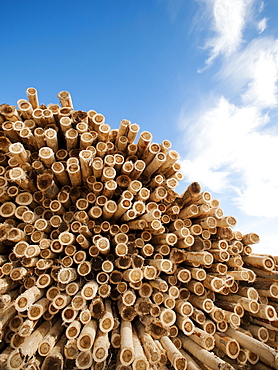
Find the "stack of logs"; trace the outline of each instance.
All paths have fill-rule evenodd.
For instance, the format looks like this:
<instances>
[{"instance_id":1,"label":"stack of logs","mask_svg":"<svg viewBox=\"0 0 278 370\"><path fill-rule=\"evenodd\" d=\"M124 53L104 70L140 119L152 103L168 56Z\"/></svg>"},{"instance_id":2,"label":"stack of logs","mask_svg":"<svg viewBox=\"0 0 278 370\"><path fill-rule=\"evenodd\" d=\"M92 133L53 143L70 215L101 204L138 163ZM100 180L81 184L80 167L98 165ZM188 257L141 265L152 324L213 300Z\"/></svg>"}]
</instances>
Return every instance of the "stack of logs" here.
<instances>
[{"instance_id":1,"label":"stack of logs","mask_svg":"<svg viewBox=\"0 0 278 370\"><path fill-rule=\"evenodd\" d=\"M277 351L278 341L278 257L252 253L251 245L260 241L255 233L243 234L233 229L237 221L233 217L225 216L218 202L197 183L191 184L181 196L174 190L182 178L177 152L171 149L171 144L167 139L160 144L152 143L152 135L145 131L138 135L139 125L123 119L118 129L111 129L103 115L94 111L74 111L69 92L62 91L58 95L61 104L39 105L36 89L30 87L27 91L28 100L18 100L18 108L5 104L0 105L0 341L0 369L80 369L153 370L173 368L177 370L224 369L278 369Z\"/></svg>"}]
</instances>

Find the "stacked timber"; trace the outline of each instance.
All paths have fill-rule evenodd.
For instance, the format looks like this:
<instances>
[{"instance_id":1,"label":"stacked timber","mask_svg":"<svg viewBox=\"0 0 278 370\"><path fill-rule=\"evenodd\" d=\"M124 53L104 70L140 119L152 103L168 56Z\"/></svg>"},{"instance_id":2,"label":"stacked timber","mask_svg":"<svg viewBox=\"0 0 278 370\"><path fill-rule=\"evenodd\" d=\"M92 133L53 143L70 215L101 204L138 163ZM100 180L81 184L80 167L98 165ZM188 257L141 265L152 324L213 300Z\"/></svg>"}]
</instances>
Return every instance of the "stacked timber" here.
<instances>
[{"instance_id":1,"label":"stacked timber","mask_svg":"<svg viewBox=\"0 0 278 370\"><path fill-rule=\"evenodd\" d=\"M182 178L177 152L171 149L171 144L167 139L160 144L152 142L152 134L146 131L139 134L139 125L123 119L118 129L111 129L103 115L93 110L87 112L74 110L70 94L64 91L57 94L61 104L40 105L35 88L28 88L27 93L28 100L19 99L17 108L6 104L0 106L0 334L0 369L99 369L134 370L267 369L278 369L277 351L278 341L278 257L252 253L252 245L260 241L255 232L244 235L235 229L236 221L234 217L226 216L217 201L197 183L191 183L181 196L174 190Z\"/></svg>"}]
</instances>

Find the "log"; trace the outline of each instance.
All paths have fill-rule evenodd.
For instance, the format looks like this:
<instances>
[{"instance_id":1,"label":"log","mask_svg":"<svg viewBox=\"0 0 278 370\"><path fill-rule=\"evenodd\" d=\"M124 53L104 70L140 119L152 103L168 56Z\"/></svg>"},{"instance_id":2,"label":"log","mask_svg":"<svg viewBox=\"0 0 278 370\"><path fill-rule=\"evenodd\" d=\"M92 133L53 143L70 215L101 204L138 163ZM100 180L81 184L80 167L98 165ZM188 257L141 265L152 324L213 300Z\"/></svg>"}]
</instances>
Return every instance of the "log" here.
<instances>
[{"instance_id":1,"label":"log","mask_svg":"<svg viewBox=\"0 0 278 370\"><path fill-rule=\"evenodd\" d=\"M194 357L204 363L212 369L215 370L221 369L222 370L233 370L233 367L229 364L222 360L218 357L212 353L202 348L202 347L195 343L189 338L180 336L180 338L182 342L183 348L193 355Z\"/></svg>"},{"instance_id":2,"label":"log","mask_svg":"<svg viewBox=\"0 0 278 370\"><path fill-rule=\"evenodd\" d=\"M38 349L38 353L42 356L48 356L53 350L56 344L64 329L61 325L62 321L61 319L58 319L54 325L51 328L48 333L43 339L40 343ZM63 342L65 342L65 338L64 337Z\"/></svg>"},{"instance_id":3,"label":"log","mask_svg":"<svg viewBox=\"0 0 278 370\"><path fill-rule=\"evenodd\" d=\"M133 331L133 343L135 355L134 358L133 365L132 365L135 370L140 370L138 369L147 370L149 369L149 364L146 356L143 349L140 341L135 331Z\"/></svg>"},{"instance_id":4,"label":"log","mask_svg":"<svg viewBox=\"0 0 278 370\"><path fill-rule=\"evenodd\" d=\"M215 345L215 340L213 335L209 334L201 329L195 327L194 332L189 336L191 340L192 340L203 348L209 351L213 350L213 349Z\"/></svg>"},{"instance_id":5,"label":"log","mask_svg":"<svg viewBox=\"0 0 278 370\"><path fill-rule=\"evenodd\" d=\"M121 335L120 356L120 360L121 364L127 366L131 364L134 360L134 348L132 330L132 326L130 322L131 321L126 321L122 320L120 330Z\"/></svg>"},{"instance_id":6,"label":"log","mask_svg":"<svg viewBox=\"0 0 278 370\"><path fill-rule=\"evenodd\" d=\"M235 330L235 329L230 328L227 330L227 334L234 338L242 347L248 349L248 350L257 354L263 362L270 366L277 370L278 366L278 361L277 352L273 349L264 343L262 343L256 339L249 336L245 334Z\"/></svg>"},{"instance_id":7,"label":"log","mask_svg":"<svg viewBox=\"0 0 278 370\"><path fill-rule=\"evenodd\" d=\"M137 321L136 323L136 327L138 332L138 335L141 341L142 345L144 349L144 352L147 358L151 365L153 365L159 363L161 359L161 354L157 347L156 348L155 342L151 335L145 332L144 327L141 323Z\"/></svg>"},{"instance_id":8,"label":"log","mask_svg":"<svg viewBox=\"0 0 278 370\"><path fill-rule=\"evenodd\" d=\"M15 301L15 307L18 312L22 312L26 310L37 300L43 296L44 292L44 291L35 286L29 289L28 289L18 297Z\"/></svg>"},{"instance_id":9,"label":"log","mask_svg":"<svg viewBox=\"0 0 278 370\"><path fill-rule=\"evenodd\" d=\"M163 347L166 351L168 357L173 367L177 370L183 370L187 368L187 362L183 355L181 353L175 346L171 340L168 337L164 336L160 339L160 341Z\"/></svg>"},{"instance_id":10,"label":"log","mask_svg":"<svg viewBox=\"0 0 278 370\"><path fill-rule=\"evenodd\" d=\"M238 357L240 350L239 344L238 343L235 339L231 338L223 333L216 332L214 336L216 346L230 357L230 358L235 359Z\"/></svg>"},{"instance_id":11,"label":"log","mask_svg":"<svg viewBox=\"0 0 278 370\"><path fill-rule=\"evenodd\" d=\"M54 368L56 369L54 370L62 370L64 366L63 348L66 342L66 338L63 334L57 343L52 350L46 357L43 362L41 369L44 370L50 370Z\"/></svg>"},{"instance_id":12,"label":"log","mask_svg":"<svg viewBox=\"0 0 278 370\"><path fill-rule=\"evenodd\" d=\"M49 331L51 327L51 323L48 321L44 321L29 337L24 340L20 347L20 351L14 349L9 356L7 363L11 369L18 369L22 368L25 358L29 358L33 356L36 352L40 342Z\"/></svg>"},{"instance_id":13,"label":"log","mask_svg":"<svg viewBox=\"0 0 278 370\"><path fill-rule=\"evenodd\" d=\"M78 349L83 352L91 350L95 340L97 331L97 324L96 320L92 319L90 322L85 325L81 331L80 335L78 336L76 344Z\"/></svg>"}]
</instances>

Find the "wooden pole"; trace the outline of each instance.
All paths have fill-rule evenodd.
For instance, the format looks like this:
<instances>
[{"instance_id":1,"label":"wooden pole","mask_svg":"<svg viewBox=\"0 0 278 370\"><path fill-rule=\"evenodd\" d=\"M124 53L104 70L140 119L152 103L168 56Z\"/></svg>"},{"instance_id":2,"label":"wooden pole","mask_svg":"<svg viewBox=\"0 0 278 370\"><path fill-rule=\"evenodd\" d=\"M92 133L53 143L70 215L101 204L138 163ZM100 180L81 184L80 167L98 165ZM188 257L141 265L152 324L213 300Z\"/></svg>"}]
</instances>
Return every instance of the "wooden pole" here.
<instances>
[{"instance_id":1,"label":"wooden pole","mask_svg":"<svg viewBox=\"0 0 278 370\"><path fill-rule=\"evenodd\" d=\"M160 341L163 347L166 351L168 357L173 367L177 370L182 370L187 368L187 362L185 358L181 353L175 346L171 340L168 337L164 336L160 339Z\"/></svg>"},{"instance_id":2,"label":"wooden pole","mask_svg":"<svg viewBox=\"0 0 278 370\"><path fill-rule=\"evenodd\" d=\"M130 322L122 320L121 322L120 331L121 335L120 356L120 360L121 364L127 366L131 364L134 360L134 355L135 357L134 350L133 337L132 330L132 326Z\"/></svg>"},{"instance_id":3,"label":"wooden pole","mask_svg":"<svg viewBox=\"0 0 278 370\"><path fill-rule=\"evenodd\" d=\"M247 349L252 352L257 353L262 361L268 365L272 366L274 369L278 369L278 361L277 352L273 349L264 343L262 343L256 339L249 336L234 329L230 328L227 330L227 334L233 338L238 341L238 342L242 347Z\"/></svg>"}]
</instances>

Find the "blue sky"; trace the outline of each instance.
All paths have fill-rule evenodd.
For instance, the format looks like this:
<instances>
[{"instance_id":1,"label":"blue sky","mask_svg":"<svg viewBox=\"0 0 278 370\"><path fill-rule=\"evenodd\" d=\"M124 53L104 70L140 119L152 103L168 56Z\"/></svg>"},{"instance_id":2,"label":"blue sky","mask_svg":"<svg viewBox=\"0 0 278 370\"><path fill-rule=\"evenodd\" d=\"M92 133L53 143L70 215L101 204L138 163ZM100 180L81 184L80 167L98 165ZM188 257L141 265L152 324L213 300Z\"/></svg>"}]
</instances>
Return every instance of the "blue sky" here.
<instances>
[{"instance_id":1,"label":"blue sky","mask_svg":"<svg viewBox=\"0 0 278 370\"><path fill-rule=\"evenodd\" d=\"M32 86L38 89L40 103L58 103L57 93L62 90L70 91L76 109L88 110L93 109L105 115L106 122L116 129L121 119L126 118L140 125L141 131L148 130L153 134L153 141L159 143L165 139L171 140L174 148L180 153L185 178L178 189L181 193L191 181L199 181L204 189L210 191L215 199L219 199L226 215L232 215L238 219L237 229L245 233L256 232L261 236L261 243L253 248L255 252L278 254L278 134L277 115L278 47L278 0L158 0L100 1L78 0L40 2L31 0L2 2L0 40L1 49L0 68L0 102L15 105L17 100L25 97L26 88Z\"/></svg>"}]
</instances>

